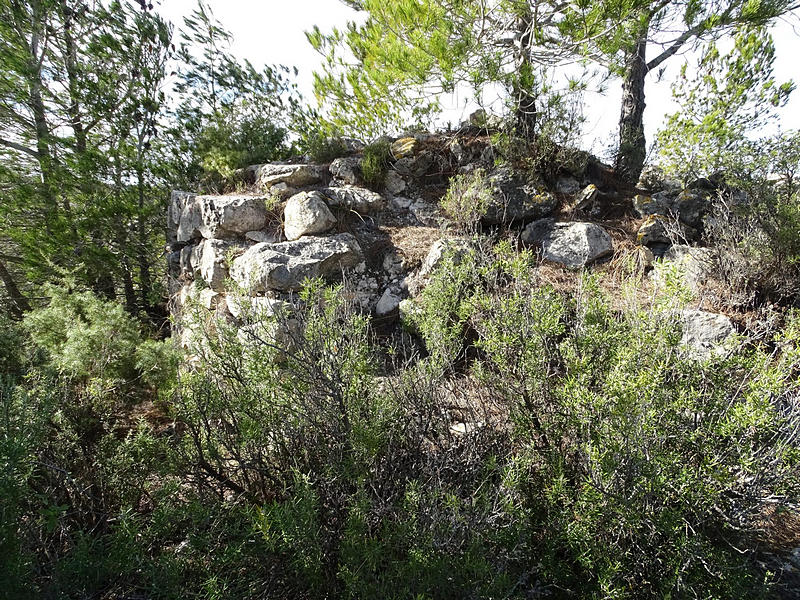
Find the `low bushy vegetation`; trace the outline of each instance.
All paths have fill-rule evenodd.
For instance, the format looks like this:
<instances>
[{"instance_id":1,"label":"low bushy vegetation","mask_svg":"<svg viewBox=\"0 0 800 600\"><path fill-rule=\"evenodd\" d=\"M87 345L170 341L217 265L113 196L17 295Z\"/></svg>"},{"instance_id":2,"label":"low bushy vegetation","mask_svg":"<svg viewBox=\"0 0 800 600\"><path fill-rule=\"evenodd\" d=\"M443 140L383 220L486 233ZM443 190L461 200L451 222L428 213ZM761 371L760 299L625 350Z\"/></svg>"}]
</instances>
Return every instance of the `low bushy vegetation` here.
<instances>
[{"instance_id":1,"label":"low bushy vegetation","mask_svg":"<svg viewBox=\"0 0 800 600\"><path fill-rule=\"evenodd\" d=\"M383 186L388 171L391 154L390 144L387 140L381 139L366 146L363 151L363 159L361 165L362 175L366 184L372 188L377 189Z\"/></svg>"},{"instance_id":2,"label":"low bushy vegetation","mask_svg":"<svg viewBox=\"0 0 800 600\"><path fill-rule=\"evenodd\" d=\"M492 199L492 194L484 170L479 168L471 172L454 176L450 181L447 192L439 203L456 229L465 233L476 233L479 222L484 217Z\"/></svg>"},{"instance_id":3,"label":"low bushy vegetation","mask_svg":"<svg viewBox=\"0 0 800 600\"><path fill-rule=\"evenodd\" d=\"M313 282L302 292L302 310L269 317L250 310L241 329L214 320L201 329L200 360L176 380L168 348L156 344L133 354L124 350L140 333L118 308L82 294L56 290L49 306L31 314L24 323L31 349L25 377L2 385L2 528L4 592L13 597L118 597L138 593L150 598L350 597L354 598L575 597L589 598L760 597L770 592L770 574L758 569L752 553L771 516L797 503L800 412L796 375L800 362L800 322L792 315L783 331L765 347L744 345L700 360L682 348L675 314L685 290L668 289L648 305L605 295L591 276L583 277L578 295L566 295L539 282L534 256L480 240L449 255L423 292L413 323L429 353L408 363L409 349L386 353L343 289ZM122 373L151 403L152 413L136 412ZM86 343L70 344L78 330Z\"/></svg>"}]
</instances>

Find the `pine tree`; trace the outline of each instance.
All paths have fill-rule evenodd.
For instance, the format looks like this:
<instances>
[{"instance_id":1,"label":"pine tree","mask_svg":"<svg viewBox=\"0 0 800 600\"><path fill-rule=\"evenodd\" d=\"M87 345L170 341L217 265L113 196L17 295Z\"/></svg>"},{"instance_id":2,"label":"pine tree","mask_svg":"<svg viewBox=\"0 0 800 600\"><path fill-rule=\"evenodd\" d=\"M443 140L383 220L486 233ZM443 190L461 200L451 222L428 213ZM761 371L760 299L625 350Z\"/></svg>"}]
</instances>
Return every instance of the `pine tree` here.
<instances>
[{"instance_id":1,"label":"pine tree","mask_svg":"<svg viewBox=\"0 0 800 600\"><path fill-rule=\"evenodd\" d=\"M350 0L346 3L366 13L366 21L325 35L318 28L308 34L311 44L326 56L325 72L315 75L316 97L328 108L333 123L372 133L385 132L409 114L414 118L430 115L438 106L423 98L432 92L451 91L460 83L467 83L477 89L497 83L504 87L517 122L535 123L537 90L542 78L536 76L536 67L550 67L573 61L595 62L622 79L623 91L619 121L619 143L615 165L620 180L636 183L645 160L644 112L646 104L645 85L648 75L690 44L726 35L742 24L764 25L798 7L793 0L721 0L697 1L604 0L569 3L510 0L488 3L483 0ZM646 53L655 47L659 53L649 60Z\"/></svg>"},{"instance_id":2,"label":"pine tree","mask_svg":"<svg viewBox=\"0 0 800 600\"><path fill-rule=\"evenodd\" d=\"M707 175L729 166L731 157L746 153L753 134L777 118L776 108L785 104L794 87L792 82L779 84L773 76L775 49L771 36L764 28L743 27L736 33L733 49L723 54L716 45L709 45L698 62L697 67L690 71L687 63L683 66L680 76L673 86L673 94L680 106L679 110L669 116L664 126L657 134L661 159L668 170L685 180Z\"/></svg>"}]
</instances>

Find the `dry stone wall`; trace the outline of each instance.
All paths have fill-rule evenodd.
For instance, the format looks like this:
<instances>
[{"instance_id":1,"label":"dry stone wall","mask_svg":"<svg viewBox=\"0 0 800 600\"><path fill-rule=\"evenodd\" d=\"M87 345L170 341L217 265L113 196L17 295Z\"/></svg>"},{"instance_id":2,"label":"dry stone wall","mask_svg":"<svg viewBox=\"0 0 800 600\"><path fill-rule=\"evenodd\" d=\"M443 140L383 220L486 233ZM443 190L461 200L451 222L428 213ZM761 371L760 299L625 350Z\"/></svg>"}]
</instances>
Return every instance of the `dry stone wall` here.
<instances>
[{"instance_id":1,"label":"dry stone wall","mask_svg":"<svg viewBox=\"0 0 800 600\"><path fill-rule=\"evenodd\" d=\"M255 311L268 316L289 314L306 279L320 277L333 281L347 278L350 292L363 310L386 322L413 309L413 302L448 248L465 249L469 242L454 235L438 203L452 175L484 169L491 199L483 219L484 227L514 229L522 245L537 249L542 259L575 271L611 258L615 242L604 227L590 218L614 192L603 188L595 167L566 172L548 184L506 165L496 166L489 140L427 134L391 140L390 166L381 189L368 189L363 180L361 157L356 151L327 165L300 163L254 165L239 173L247 191L220 195L173 191L168 210L169 276L173 315L183 346L192 347L198 336L192 333L205 321L219 319L246 327L245 317ZM631 215L640 214L641 228L635 238L652 264L654 252L689 266L686 279L694 286L703 281L697 263L704 250L670 245L667 219L694 235L702 229L704 215L708 212L710 191L701 185L687 191L657 182L650 174L648 193L628 198ZM688 343L699 339L697 319L683 319L693 333L687 334ZM287 340L289 331L273 331L274 338ZM188 305L193 306L193 316L188 319ZM561 209L571 205L571 215ZM704 352L711 343L703 339Z\"/></svg>"}]
</instances>

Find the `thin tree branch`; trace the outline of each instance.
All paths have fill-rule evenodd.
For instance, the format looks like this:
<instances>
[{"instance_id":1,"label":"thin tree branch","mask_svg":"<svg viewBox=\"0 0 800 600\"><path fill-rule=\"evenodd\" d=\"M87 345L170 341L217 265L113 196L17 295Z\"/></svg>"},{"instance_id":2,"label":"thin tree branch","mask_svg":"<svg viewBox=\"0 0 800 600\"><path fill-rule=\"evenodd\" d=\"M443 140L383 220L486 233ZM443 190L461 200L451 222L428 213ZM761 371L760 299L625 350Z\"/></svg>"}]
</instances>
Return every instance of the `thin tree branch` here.
<instances>
[{"instance_id":1,"label":"thin tree branch","mask_svg":"<svg viewBox=\"0 0 800 600\"><path fill-rule=\"evenodd\" d=\"M35 150L13 141L0 138L0 145L22 152L27 154L35 158L39 159L39 153Z\"/></svg>"}]
</instances>

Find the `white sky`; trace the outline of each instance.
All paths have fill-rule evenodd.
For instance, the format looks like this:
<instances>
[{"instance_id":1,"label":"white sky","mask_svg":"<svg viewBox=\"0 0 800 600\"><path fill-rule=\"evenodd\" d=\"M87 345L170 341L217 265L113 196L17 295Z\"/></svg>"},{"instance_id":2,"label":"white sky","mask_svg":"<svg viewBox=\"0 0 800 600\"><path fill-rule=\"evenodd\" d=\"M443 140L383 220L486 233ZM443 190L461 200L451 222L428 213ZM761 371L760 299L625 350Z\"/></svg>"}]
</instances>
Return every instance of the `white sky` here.
<instances>
[{"instance_id":1,"label":"white sky","mask_svg":"<svg viewBox=\"0 0 800 600\"><path fill-rule=\"evenodd\" d=\"M257 67L266 64L283 64L297 67L300 71L297 83L306 100L313 101L312 72L321 66L321 58L308 44L304 33L317 24L324 33L344 24L358 14L338 0L206 0L216 17L234 35L233 53L249 60ZM584 143L598 153L614 142L621 91L619 81L610 80L606 95L586 94L586 117ZM656 82L653 73L649 76L646 89L647 107L644 120L649 144L666 114L676 109L671 99L670 82L685 59L678 56L666 62L667 69L661 82ZM796 62L800 56L800 37L788 23L780 23L773 32L776 48L775 75L780 83L794 77L800 88L800 73ZM158 11L178 28L182 25L182 18L194 9L197 0L160 0ZM459 122L467 117L475 105L464 108L464 96L455 95L442 101L447 110L442 121ZM782 110L780 126L783 130L800 128L800 89L798 89L787 106Z\"/></svg>"}]
</instances>

